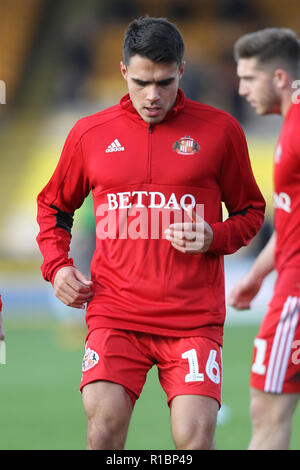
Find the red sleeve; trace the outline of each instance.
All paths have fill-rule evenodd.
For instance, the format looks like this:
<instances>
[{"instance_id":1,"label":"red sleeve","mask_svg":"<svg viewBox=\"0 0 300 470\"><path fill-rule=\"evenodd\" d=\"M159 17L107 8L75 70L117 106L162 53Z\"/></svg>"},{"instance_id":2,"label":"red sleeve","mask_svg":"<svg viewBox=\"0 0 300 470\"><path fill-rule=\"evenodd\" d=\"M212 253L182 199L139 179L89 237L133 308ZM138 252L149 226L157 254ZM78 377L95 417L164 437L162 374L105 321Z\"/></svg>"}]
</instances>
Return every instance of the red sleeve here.
<instances>
[{"instance_id":1,"label":"red sleeve","mask_svg":"<svg viewBox=\"0 0 300 470\"><path fill-rule=\"evenodd\" d=\"M37 219L40 229L37 239L38 244L43 257L43 262L41 268L42 273L45 280L52 282L57 270L64 266L73 265L73 260L67 256L70 248L71 234L71 230L73 223L74 211L79 208L90 191L90 187L86 172L81 144L80 136L76 124L68 136L63 149L59 162L53 175L46 186L37 197L37 202L38 208Z\"/></svg>"},{"instance_id":2,"label":"red sleeve","mask_svg":"<svg viewBox=\"0 0 300 470\"><path fill-rule=\"evenodd\" d=\"M296 156L300 159L300 135L298 131L300 123L300 112L298 104L294 104L292 109L293 113L293 127L291 133L290 143Z\"/></svg>"},{"instance_id":3,"label":"red sleeve","mask_svg":"<svg viewBox=\"0 0 300 470\"><path fill-rule=\"evenodd\" d=\"M214 233L213 241L209 251L221 255L232 254L240 248L247 245L260 229L264 220L265 202L254 178L250 162L246 140L242 129L236 120L230 121L230 127L227 131L227 144L220 177L220 183L222 194L222 200L225 204L229 214L227 221L215 223L211 225Z\"/></svg>"}]
</instances>

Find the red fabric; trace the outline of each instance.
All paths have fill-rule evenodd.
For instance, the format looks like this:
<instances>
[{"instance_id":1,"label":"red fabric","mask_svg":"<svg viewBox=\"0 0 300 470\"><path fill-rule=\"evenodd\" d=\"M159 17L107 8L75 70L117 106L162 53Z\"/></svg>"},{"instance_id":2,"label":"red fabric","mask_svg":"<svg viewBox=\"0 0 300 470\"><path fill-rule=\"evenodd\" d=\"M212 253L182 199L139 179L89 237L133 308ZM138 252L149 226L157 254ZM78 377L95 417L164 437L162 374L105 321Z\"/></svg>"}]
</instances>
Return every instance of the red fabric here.
<instances>
[{"instance_id":1,"label":"red fabric","mask_svg":"<svg viewBox=\"0 0 300 470\"><path fill-rule=\"evenodd\" d=\"M300 393L300 340L300 270L296 268L285 269L278 278L275 287L275 291L254 343L253 361L250 382L251 386L267 392L278 393Z\"/></svg>"},{"instance_id":2,"label":"red fabric","mask_svg":"<svg viewBox=\"0 0 300 470\"><path fill-rule=\"evenodd\" d=\"M38 220L40 231L37 240L44 258L42 272L45 279L52 282L58 268L73 263L68 257L70 234L57 226L55 211L51 205L68 214L78 209L91 189L95 208L96 228L96 247L91 266L91 276L94 283L94 295L87 308L87 324L90 329L102 327L127 329L171 336L205 335L221 343L225 311L223 255L232 253L250 242L263 223L265 203L253 177L244 134L236 120L228 114L206 105L187 100L179 90L176 104L164 121L150 128L140 117L133 107L128 95L122 98L120 104L78 121L69 134L56 170L49 183L38 197ZM149 227L159 211L160 217L184 215L183 205L191 202L204 207L204 219L213 227L214 237L209 253L194 255L184 254L174 249L164 237L161 222L149 236ZM232 216L222 222L222 200ZM143 219L140 237L136 237L140 220ZM111 152L113 142L120 149ZM188 147L187 140L194 147Z\"/></svg>"},{"instance_id":3,"label":"red fabric","mask_svg":"<svg viewBox=\"0 0 300 470\"><path fill-rule=\"evenodd\" d=\"M220 346L210 339L203 337L177 338L160 337L156 335L111 329L100 328L92 331L88 337L84 354L80 390L89 383L100 380L105 380L120 384L128 391L133 403L139 397L145 382L148 371L156 364L158 369L160 383L166 393L169 406L174 397L178 395L192 394L208 396L216 399L221 407L222 367L222 363Z\"/></svg>"},{"instance_id":4,"label":"red fabric","mask_svg":"<svg viewBox=\"0 0 300 470\"><path fill-rule=\"evenodd\" d=\"M284 269L297 266L300 270L300 134L299 130L300 126L300 110L299 105L293 103L284 121L276 149L274 160L274 195L276 240L275 263L279 273Z\"/></svg>"},{"instance_id":5,"label":"red fabric","mask_svg":"<svg viewBox=\"0 0 300 470\"><path fill-rule=\"evenodd\" d=\"M300 234L300 136L299 132L300 120L300 107L294 103L289 110L282 127L274 157L274 197L276 238L275 259L275 265L278 275L273 296L257 336L253 357L254 369L251 374L251 386L268 392L279 393L300 393L299 341L300 333Z\"/></svg>"}]
</instances>

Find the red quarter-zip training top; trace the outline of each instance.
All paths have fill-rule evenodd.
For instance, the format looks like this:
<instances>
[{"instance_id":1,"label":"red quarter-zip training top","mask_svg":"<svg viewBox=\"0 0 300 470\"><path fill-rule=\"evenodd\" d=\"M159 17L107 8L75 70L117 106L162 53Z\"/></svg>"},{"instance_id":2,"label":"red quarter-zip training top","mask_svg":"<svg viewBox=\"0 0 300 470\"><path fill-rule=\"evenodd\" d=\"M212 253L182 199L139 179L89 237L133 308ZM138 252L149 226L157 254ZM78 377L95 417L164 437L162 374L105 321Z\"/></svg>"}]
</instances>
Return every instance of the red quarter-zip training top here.
<instances>
[{"instance_id":1,"label":"red quarter-zip training top","mask_svg":"<svg viewBox=\"0 0 300 470\"><path fill-rule=\"evenodd\" d=\"M38 196L38 221L40 229L37 239L43 257L42 272L45 279L52 282L58 269L74 263L68 256L74 211L80 207L91 190L93 195L96 225L96 247L91 265L91 278L94 283L94 295L87 307L86 319L89 330L101 327L109 327L177 337L201 335L212 338L221 344L225 314L224 274L223 255L230 254L249 243L263 223L265 203L253 176L244 135L239 123L226 112L187 99L179 89L175 106L161 123L151 126L142 120L132 104L129 95L124 96L118 104L96 114L79 120L72 129L65 143L58 166L48 184ZM170 222L183 220L187 204L192 204L197 213L201 208L201 214L213 229L213 241L209 251L203 254L185 254L176 250L164 236L164 230ZM229 217L222 222L222 201L226 204Z\"/></svg>"}]
</instances>

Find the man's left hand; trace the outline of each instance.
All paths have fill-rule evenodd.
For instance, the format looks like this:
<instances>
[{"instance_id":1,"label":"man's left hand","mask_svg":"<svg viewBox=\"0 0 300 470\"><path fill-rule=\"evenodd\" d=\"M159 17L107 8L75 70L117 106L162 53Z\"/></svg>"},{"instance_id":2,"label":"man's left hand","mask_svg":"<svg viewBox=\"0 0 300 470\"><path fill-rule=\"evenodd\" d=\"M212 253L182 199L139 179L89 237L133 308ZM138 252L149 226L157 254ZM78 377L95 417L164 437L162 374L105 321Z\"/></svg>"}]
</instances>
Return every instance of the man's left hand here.
<instances>
[{"instance_id":1,"label":"man's left hand","mask_svg":"<svg viewBox=\"0 0 300 470\"><path fill-rule=\"evenodd\" d=\"M211 246L213 239L213 231L210 225L205 220L195 213L191 205L187 207L187 212L192 222L173 223L165 231L166 240L169 240L174 248L183 253L188 253L192 254L205 253Z\"/></svg>"}]
</instances>

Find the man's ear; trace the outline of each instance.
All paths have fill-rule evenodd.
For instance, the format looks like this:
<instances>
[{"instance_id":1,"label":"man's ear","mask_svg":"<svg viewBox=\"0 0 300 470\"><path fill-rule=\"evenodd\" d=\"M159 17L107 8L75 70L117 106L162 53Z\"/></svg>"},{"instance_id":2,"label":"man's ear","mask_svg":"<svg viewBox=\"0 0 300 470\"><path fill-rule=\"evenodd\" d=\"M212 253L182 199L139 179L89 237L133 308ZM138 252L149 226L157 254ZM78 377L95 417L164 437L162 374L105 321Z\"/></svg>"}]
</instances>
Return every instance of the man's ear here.
<instances>
[{"instance_id":1,"label":"man's ear","mask_svg":"<svg viewBox=\"0 0 300 470\"><path fill-rule=\"evenodd\" d=\"M124 62L121 61L120 63L120 67L121 73L124 79L127 80L127 68Z\"/></svg>"},{"instance_id":2,"label":"man's ear","mask_svg":"<svg viewBox=\"0 0 300 470\"><path fill-rule=\"evenodd\" d=\"M276 87L281 90L288 87L290 81L288 73L283 69L277 69L274 71L274 75L273 80Z\"/></svg>"},{"instance_id":3,"label":"man's ear","mask_svg":"<svg viewBox=\"0 0 300 470\"><path fill-rule=\"evenodd\" d=\"M182 77L184 73L185 67L186 62L184 61L183 61L179 69L180 77L180 78Z\"/></svg>"}]
</instances>

